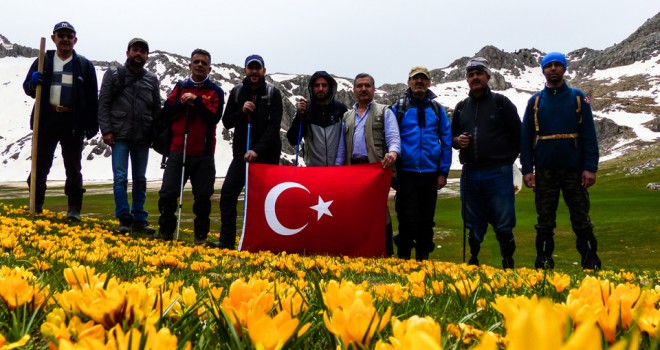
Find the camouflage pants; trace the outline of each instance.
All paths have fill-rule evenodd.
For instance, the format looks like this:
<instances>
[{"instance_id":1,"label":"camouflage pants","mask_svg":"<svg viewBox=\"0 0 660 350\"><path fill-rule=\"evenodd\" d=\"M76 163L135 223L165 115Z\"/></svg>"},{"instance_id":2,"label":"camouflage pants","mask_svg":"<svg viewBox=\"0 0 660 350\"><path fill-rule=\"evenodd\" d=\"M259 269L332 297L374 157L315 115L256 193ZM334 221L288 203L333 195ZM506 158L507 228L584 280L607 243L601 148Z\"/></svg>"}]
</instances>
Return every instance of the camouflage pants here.
<instances>
[{"instance_id":1,"label":"camouflage pants","mask_svg":"<svg viewBox=\"0 0 660 350\"><path fill-rule=\"evenodd\" d=\"M537 235L536 241L537 255L536 268L554 267L554 262L552 258L554 247L553 231L556 226L556 214L558 206L560 190L569 211L572 228L576 235L576 247L582 258L582 267L587 268L600 268L601 262L596 254L597 248L597 242L593 232L593 225L589 216L590 204L588 191L581 186L581 172L559 171L538 171L536 174L535 201L538 218L536 227Z\"/></svg>"}]
</instances>

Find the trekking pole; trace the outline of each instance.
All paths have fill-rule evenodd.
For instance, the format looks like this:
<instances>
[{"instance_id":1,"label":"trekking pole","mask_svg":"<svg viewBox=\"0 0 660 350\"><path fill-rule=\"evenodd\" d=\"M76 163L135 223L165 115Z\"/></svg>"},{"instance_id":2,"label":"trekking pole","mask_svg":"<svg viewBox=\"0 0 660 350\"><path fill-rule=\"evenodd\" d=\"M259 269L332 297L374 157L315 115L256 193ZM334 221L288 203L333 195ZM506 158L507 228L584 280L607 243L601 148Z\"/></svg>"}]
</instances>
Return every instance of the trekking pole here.
<instances>
[{"instance_id":1,"label":"trekking pole","mask_svg":"<svg viewBox=\"0 0 660 350\"><path fill-rule=\"evenodd\" d=\"M245 219L245 214L247 206L248 184L248 176L249 162L246 161L245 175L245 179L244 202L244 221ZM251 122L252 112L247 114L248 123L247 124L247 132L246 149L246 153L250 151L251 126ZM252 100L253 103L255 103L255 109L256 107L256 95ZM245 225L245 220L242 224Z\"/></svg>"},{"instance_id":2,"label":"trekking pole","mask_svg":"<svg viewBox=\"0 0 660 350\"><path fill-rule=\"evenodd\" d=\"M463 223L463 263L467 262L466 261L466 222L465 218L466 204L465 205L467 186L467 176L465 173L465 168L463 168L461 175L461 185L462 189L461 194L461 200L462 206L461 211Z\"/></svg>"},{"instance_id":3,"label":"trekking pole","mask_svg":"<svg viewBox=\"0 0 660 350\"><path fill-rule=\"evenodd\" d=\"M37 164L38 144L39 124L41 105L42 85L38 84L36 87L35 103L33 119L33 130L31 148L31 166L30 179L29 202L29 210L33 213L37 213L36 204L36 194ZM45 39L43 36L40 41L40 46L38 62L38 72L43 73L45 46Z\"/></svg>"},{"instance_id":4,"label":"trekking pole","mask_svg":"<svg viewBox=\"0 0 660 350\"><path fill-rule=\"evenodd\" d=\"M179 240L182 207L183 197L183 193L185 181L185 168L187 145L188 134L189 122L189 104L186 107L185 117L184 138L182 160L182 168L181 175L180 192L178 210L178 214L176 234L176 240Z\"/></svg>"},{"instance_id":5,"label":"trekking pole","mask_svg":"<svg viewBox=\"0 0 660 350\"><path fill-rule=\"evenodd\" d=\"M303 123L303 119L304 111L302 115L301 113L301 118L299 126L297 141L296 148L296 155L295 159L294 166L298 166L298 162L300 149L300 146L302 138Z\"/></svg>"},{"instance_id":6,"label":"trekking pole","mask_svg":"<svg viewBox=\"0 0 660 350\"><path fill-rule=\"evenodd\" d=\"M466 167L464 166L461 173L461 186L463 190L461 193L461 200L462 206L461 211L463 222L463 263L467 262L466 261L466 242L467 238L466 229L466 204L468 187L468 183L466 171ZM470 137L467 131L462 134Z\"/></svg>"},{"instance_id":7,"label":"trekking pole","mask_svg":"<svg viewBox=\"0 0 660 350\"><path fill-rule=\"evenodd\" d=\"M299 126L297 141L296 148L296 154L295 159L294 166L298 166L298 162L300 147L301 140L302 134L302 121L301 119Z\"/></svg>"}]
</instances>

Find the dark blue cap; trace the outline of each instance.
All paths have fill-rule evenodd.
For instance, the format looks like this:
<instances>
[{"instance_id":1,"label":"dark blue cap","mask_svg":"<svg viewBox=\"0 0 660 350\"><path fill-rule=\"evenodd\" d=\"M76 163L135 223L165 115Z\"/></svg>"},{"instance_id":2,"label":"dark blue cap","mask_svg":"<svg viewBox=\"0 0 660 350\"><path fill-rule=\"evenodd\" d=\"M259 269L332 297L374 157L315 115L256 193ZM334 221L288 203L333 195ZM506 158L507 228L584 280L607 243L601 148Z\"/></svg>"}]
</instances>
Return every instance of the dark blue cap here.
<instances>
[{"instance_id":1,"label":"dark blue cap","mask_svg":"<svg viewBox=\"0 0 660 350\"><path fill-rule=\"evenodd\" d=\"M76 33L76 31L73 25L72 25L68 22L64 21L56 24L53 29L53 33L57 32L58 30L67 29L75 33Z\"/></svg>"},{"instance_id":2,"label":"dark blue cap","mask_svg":"<svg viewBox=\"0 0 660 350\"><path fill-rule=\"evenodd\" d=\"M265 67L264 61L262 57L260 55L254 54L249 56L248 56L245 61L245 67L247 67L250 63L255 62L259 63L262 66L260 67Z\"/></svg>"}]
</instances>

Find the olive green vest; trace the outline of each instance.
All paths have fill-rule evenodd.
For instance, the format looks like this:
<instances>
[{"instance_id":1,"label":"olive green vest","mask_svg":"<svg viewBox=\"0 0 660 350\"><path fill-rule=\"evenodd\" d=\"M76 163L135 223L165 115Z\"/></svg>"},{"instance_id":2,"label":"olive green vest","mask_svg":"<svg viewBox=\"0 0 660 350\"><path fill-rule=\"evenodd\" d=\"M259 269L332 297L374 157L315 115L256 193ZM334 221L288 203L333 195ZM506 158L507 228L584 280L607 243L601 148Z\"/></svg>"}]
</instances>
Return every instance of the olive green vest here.
<instances>
[{"instance_id":1,"label":"olive green vest","mask_svg":"<svg viewBox=\"0 0 660 350\"><path fill-rule=\"evenodd\" d=\"M377 103L373 102L369 111L366 117L364 136L365 135L369 163L376 163L381 161L387 152L387 147L385 138L384 123L384 115L387 105ZM355 129L356 113L354 107L344 114L344 122L345 126L344 133L344 137L346 144L346 159L345 164L350 165L352 156L353 146L353 137Z\"/></svg>"}]
</instances>

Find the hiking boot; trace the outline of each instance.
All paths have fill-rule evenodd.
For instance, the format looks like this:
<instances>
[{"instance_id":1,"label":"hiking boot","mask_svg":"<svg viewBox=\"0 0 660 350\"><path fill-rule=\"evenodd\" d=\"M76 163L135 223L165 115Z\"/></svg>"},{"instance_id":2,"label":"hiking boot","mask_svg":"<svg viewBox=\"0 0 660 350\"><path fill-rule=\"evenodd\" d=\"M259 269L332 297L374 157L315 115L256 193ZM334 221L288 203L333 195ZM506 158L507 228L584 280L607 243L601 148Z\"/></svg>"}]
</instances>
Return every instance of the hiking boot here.
<instances>
[{"instance_id":1,"label":"hiking boot","mask_svg":"<svg viewBox=\"0 0 660 350\"><path fill-rule=\"evenodd\" d=\"M42 214L43 212L43 207L44 206L36 204L35 207L34 213L37 214ZM28 206L28 210L31 211L32 211L29 205Z\"/></svg>"},{"instance_id":2,"label":"hiking boot","mask_svg":"<svg viewBox=\"0 0 660 350\"><path fill-rule=\"evenodd\" d=\"M146 234L151 235L155 234L157 230L153 227L146 221L134 221L132 225L132 228L133 232Z\"/></svg>"},{"instance_id":3,"label":"hiking boot","mask_svg":"<svg viewBox=\"0 0 660 350\"><path fill-rule=\"evenodd\" d=\"M131 232L133 220L132 216L129 214L123 214L118 218L119 220L119 224L117 228L117 231L122 234L125 234Z\"/></svg>"},{"instance_id":4,"label":"hiking boot","mask_svg":"<svg viewBox=\"0 0 660 350\"><path fill-rule=\"evenodd\" d=\"M503 269L514 269L514 261L513 257L503 257L502 264Z\"/></svg>"},{"instance_id":5,"label":"hiking boot","mask_svg":"<svg viewBox=\"0 0 660 350\"><path fill-rule=\"evenodd\" d=\"M196 245L206 245L207 243L206 238L195 238L194 243Z\"/></svg>"},{"instance_id":6,"label":"hiking boot","mask_svg":"<svg viewBox=\"0 0 660 350\"><path fill-rule=\"evenodd\" d=\"M72 222L79 222L81 221L80 210L76 208L72 207L70 207L67 212L67 219Z\"/></svg>"},{"instance_id":7,"label":"hiking boot","mask_svg":"<svg viewBox=\"0 0 660 350\"><path fill-rule=\"evenodd\" d=\"M535 268L538 269L542 269L544 270L549 269L553 269L555 264L554 265L554 261L551 257L541 256L537 256L536 260L535 261Z\"/></svg>"},{"instance_id":8,"label":"hiking boot","mask_svg":"<svg viewBox=\"0 0 660 350\"><path fill-rule=\"evenodd\" d=\"M161 232L158 232L157 234L152 237L157 240L168 241L172 241L174 237L173 238L173 234L165 234Z\"/></svg>"},{"instance_id":9,"label":"hiking boot","mask_svg":"<svg viewBox=\"0 0 660 350\"><path fill-rule=\"evenodd\" d=\"M423 253L416 251L415 258L418 261L428 260L429 258L429 253Z\"/></svg>"},{"instance_id":10,"label":"hiking boot","mask_svg":"<svg viewBox=\"0 0 660 350\"><path fill-rule=\"evenodd\" d=\"M467 264L469 265L480 266L478 258L475 256L471 256Z\"/></svg>"},{"instance_id":11,"label":"hiking boot","mask_svg":"<svg viewBox=\"0 0 660 350\"><path fill-rule=\"evenodd\" d=\"M231 250L235 249L234 245L232 244L228 244L224 242L220 241L216 241L218 242L208 242L206 243L208 247L213 248L223 249L227 249Z\"/></svg>"}]
</instances>

